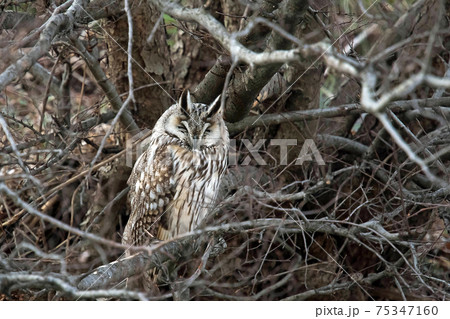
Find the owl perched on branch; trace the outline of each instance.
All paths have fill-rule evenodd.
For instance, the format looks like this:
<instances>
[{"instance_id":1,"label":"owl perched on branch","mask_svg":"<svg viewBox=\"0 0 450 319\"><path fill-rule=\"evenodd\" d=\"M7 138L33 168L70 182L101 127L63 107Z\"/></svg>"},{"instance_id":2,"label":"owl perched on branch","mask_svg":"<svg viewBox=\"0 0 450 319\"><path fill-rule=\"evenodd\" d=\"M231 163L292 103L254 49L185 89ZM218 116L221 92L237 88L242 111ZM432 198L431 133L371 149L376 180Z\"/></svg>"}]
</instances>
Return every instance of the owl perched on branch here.
<instances>
[{"instance_id":1,"label":"owl perched on branch","mask_svg":"<svg viewBox=\"0 0 450 319\"><path fill-rule=\"evenodd\" d=\"M228 131L222 116L223 112L220 106L220 96L211 104L192 103L189 92L183 93L178 103L170 107L158 120L151 135L148 150L139 157L134 167L128 182L130 189L128 196L128 205L130 217L124 231L122 243L130 245L144 245L155 239L165 240L197 228L213 207L222 177L226 169L229 144L229 138Z\"/></svg>"}]
</instances>

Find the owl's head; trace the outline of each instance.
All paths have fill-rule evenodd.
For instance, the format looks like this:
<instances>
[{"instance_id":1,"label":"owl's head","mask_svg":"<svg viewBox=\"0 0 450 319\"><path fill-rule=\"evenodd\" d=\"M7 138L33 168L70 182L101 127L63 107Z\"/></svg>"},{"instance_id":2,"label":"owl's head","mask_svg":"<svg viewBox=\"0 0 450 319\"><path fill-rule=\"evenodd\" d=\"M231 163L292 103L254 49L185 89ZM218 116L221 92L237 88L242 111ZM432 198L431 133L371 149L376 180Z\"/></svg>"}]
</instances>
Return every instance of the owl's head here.
<instances>
[{"instance_id":1,"label":"owl's head","mask_svg":"<svg viewBox=\"0 0 450 319\"><path fill-rule=\"evenodd\" d=\"M155 126L155 130L162 130L168 135L179 140L181 146L185 147L191 150L201 150L219 145L228 144L228 132L223 119L220 104L220 94L210 105L199 103L192 103L189 91L183 93L177 104L171 106L163 115Z\"/></svg>"}]
</instances>

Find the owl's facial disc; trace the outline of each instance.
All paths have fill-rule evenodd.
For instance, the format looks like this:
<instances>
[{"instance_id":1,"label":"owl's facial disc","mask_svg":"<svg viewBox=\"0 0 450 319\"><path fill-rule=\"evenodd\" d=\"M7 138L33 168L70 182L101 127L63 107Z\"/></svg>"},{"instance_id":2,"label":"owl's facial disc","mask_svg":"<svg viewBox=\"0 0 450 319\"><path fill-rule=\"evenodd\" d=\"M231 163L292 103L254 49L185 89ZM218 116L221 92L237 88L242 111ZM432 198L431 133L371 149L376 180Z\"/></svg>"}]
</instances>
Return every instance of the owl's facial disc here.
<instances>
[{"instance_id":1,"label":"owl's facial disc","mask_svg":"<svg viewBox=\"0 0 450 319\"><path fill-rule=\"evenodd\" d=\"M183 146L192 150L200 150L217 145L222 139L221 134L223 122L221 118L220 107L220 96L210 105L198 103L192 103L189 91L187 94L183 93L177 106L179 111L172 114L168 119L166 127L167 133L178 138Z\"/></svg>"}]
</instances>

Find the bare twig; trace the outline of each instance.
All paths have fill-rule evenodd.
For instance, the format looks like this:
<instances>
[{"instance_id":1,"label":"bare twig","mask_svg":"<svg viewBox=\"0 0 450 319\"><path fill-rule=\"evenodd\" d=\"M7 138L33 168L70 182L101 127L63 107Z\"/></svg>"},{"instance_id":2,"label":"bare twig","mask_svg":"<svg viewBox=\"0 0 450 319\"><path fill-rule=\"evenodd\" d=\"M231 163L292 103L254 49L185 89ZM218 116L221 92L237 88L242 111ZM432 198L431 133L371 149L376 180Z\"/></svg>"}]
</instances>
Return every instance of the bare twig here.
<instances>
[{"instance_id":1,"label":"bare twig","mask_svg":"<svg viewBox=\"0 0 450 319\"><path fill-rule=\"evenodd\" d=\"M98 84L102 88L112 107L117 113L122 112L120 116L121 122L127 130L129 132L133 134L139 133L139 128L135 122L130 112L127 108L122 102L117 91L104 72L101 68L98 62L86 49L82 42L74 35L71 40L78 52L83 58L86 62L89 68L96 79Z\"/></svg>"},{"instance_id":2,"label":"bare twig","mask_svg":"<svg viewBox=\"0 0 450 319\"><path fill-rule=\"evenodd\" d=\"M30 52L22 57L15 63L9 66L4 72L0 74L0 91L3 91L4 88L16 78L22 76L36 61L50 50L51 44L56 35L61 31L72 27L78 14L78 10L86 4L87 0L74 0L68 10L64 13L54 15L47 21L46 25L41 34L39 40Z\"/></svg>"},{"instance_id":3,"label":"bare twig","mask_svg":"<svg viewBox=\"0 0 450 319\"><path fill-rule=\"evenodd\" d=\"M0 274L0 291L7 291L18 287L23 288L53 288L63 293L63 295L76 299L119 298L137 300L148 300L144 293L124 290L109 289L101 290L81 291L69 283L62 279L49 274L15 272L11 272L6 274Z\"/></svg>"},{"instance_id":4,"label":"bare twig","mask_svg":"<svg viewBox=\"0 0 450 319\"><path fill-rule=\"evenodd\" d=\"M266 114L262 116L253 116L247 117L240 121L235 123L227 123L230 134L235 134L249 128L280 124L287 122L294 122L304 120L312 120L320 118L328 118L344 116L354 114L361 114L367 111L357 103L354 104L350 104L326 108L327 109L317 109L301 111L295 111L276 114ZM437 99L428 99L406 100L391 102L387 107L394 112L406 111L418 107L450 106L450 98L448 97Z\"/></svg>"}]
</instances>

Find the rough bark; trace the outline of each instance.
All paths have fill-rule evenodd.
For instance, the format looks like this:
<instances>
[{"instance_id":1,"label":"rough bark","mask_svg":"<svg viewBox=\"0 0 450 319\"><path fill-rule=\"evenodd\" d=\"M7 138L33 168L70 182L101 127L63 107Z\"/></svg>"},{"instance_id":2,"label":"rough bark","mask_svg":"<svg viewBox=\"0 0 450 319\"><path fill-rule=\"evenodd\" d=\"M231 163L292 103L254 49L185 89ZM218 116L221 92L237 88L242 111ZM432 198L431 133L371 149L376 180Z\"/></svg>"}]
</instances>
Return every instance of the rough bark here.
<instances>
[{"instance_id":1,"label":"rough bark","mask_svg":"<svg viewBox=\"0 0 450 319\"><path fill-rule=\"evenodd\" d=\"M260 91L278 70L282 64L272 64L265 66L260 66L248 69L243 72L235 72L233 81L231 82L227 92L228 97L225 114L226 120L230 122L237 122L247 115L253 102ZM279 24L288 32L292 33L306 12L306 9L308 5L308 1L285 1L280 9L278 20ZM268 41L266 50L285 49L289 48L291 43L273 30Z\"/></svg>"},{"instance_id":2,"label":"rough bark","mask_svg":"<svg viewBox=\"0 0 450 319\"><path fill-rule=\"evenodd\" d=\"M158 21L161 13L146 2L132 1L133 25L133 49L132 56L136 63L133 66L133 74L135 90L134 95L137 102L129 108L141 128L152 128L156 121L166 108L173 104L173 93L169 84L172 80L168 46L166 42L166 35L161 25L155 34L151 42L147 44L147 39L155 25ZM116 19L110 19L105 23L104 28L109 35L105 37L108 46L109 58L107 70L119 94L128 92L128 79L126 75L127 56L125 51L128 39L128 26L126 16L122 15ZM151 84L151 87L140 88Z\"/></svg>"}]
</instances>

